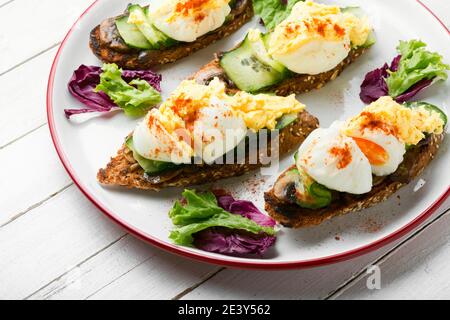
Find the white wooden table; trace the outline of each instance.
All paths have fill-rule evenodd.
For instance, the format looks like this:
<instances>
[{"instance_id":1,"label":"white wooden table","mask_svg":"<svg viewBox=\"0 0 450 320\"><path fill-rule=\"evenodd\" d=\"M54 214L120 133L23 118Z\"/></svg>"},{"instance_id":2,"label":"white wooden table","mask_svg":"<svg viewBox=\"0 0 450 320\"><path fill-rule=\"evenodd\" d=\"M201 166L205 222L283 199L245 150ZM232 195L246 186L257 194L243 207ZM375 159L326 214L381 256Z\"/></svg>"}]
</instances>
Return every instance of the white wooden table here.
<instances>
[{"instance_id":1,"label":"white wooden table","mask_svg":"<svg viewBox=\"0 0 450 320\"><path fill-rule=\"evenodd\" d=\"M0 299L202 299L273 298L277 299L370 298L450 298L450 210L450 201L446 202L427 223L413 233L384 248L353 260L317 269L273 272L232 270L191 261L158 250L134 238L110 221L87 200L73 184L60 163L54 150L46 123L45 98L47 79L52 61L60 42L70 26L92 0L0 0L0 240ZM428 5L450 28L450 0L423 0ZM374 264L381 268L381 290L369 290L366 285L367 267ZM33 23L16 23L18 18Z\"/></svg>"}]
</instances>

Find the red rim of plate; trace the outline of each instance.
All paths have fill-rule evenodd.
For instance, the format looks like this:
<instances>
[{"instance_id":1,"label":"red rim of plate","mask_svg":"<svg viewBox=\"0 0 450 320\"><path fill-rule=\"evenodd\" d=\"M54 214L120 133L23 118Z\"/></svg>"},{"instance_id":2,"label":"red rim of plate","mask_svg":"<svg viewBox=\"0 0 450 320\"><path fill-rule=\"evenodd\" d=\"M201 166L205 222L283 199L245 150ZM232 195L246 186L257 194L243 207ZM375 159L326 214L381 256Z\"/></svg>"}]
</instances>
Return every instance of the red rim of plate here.
<instances>
[{"instance_id":1,"label":"red rim of plate","mask_svg":"<svg viewBox=\"0 0 450 320\"><path fill-rule=\"evenodd\" d=\"M351 259L366 254L384 246L398 239L411 231L418 226L434 213L438 208L450 195L450 187L431 205L423 212L412 221L398 230L378 240L364 246L334 255L308 260L301 260L294 262L270 262L262 260L257 262L234 261L227 257L220 258L211 257L190 251L185 248L170 244L152 236L132 226L110 211L91 194L88 191L79 180L64 153L59 141L54 122L52 94L57 65L61 52L77 24L92 8L98 1L93 2L77 20L65 37L59 48L53 63L48 81L47 94L47 114L49 127L52 139L58 155L70 177L85 196L99 209L107 216L135 236L157 247L176 254L192 259L213 264L242 269L270 269L274 270L307 268L321 266L335 263ZM433 15L450 35L450 32L443 22L424 4L419 0L415 0L432 15Z\"/></svg>"}]
</instances>

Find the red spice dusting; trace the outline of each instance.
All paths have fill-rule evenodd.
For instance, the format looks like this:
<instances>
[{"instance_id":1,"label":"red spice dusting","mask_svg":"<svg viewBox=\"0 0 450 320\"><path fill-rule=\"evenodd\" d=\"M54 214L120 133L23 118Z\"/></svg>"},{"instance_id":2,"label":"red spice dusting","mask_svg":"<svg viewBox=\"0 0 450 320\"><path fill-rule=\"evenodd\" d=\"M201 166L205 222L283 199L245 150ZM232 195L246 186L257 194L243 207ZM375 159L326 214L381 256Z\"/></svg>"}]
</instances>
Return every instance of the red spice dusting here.
<instances>
[{"instance_id":1,"label":"red spice dusting","mask_svg":"<svg viewBox=\"0 0 450 320\"><path fill-rule=\"evenodd\" d=\"M264 188L264 186L267 180L266 178L258 176L259 175L254 175L254 176L248 179L245 183L245 189L254 197L260 195L262 191L261 188Z\"/></svg>"},{"instance_id":2,"label":"red spice dusting","mask_svg":"<svg viewBox=\"0 0 450 320\"><path fill-rule=\"evenodd\" d=\"M164 131L161 125L155 117L154 115L150 115L147 124L148 128L155 130L156 134L160 133Z\"/></svg>"},{"instance_id":3,"label":"red spice dusting","mask_svg":"<svg viewBox=\"0 0 450 320\"><path fill-rule=\"evenodd\" d=\"M303 158L302 159L303 163L306 165L308 165L312 159L312 155L309 155Z\"/></svg>"},{"instance_id":4,"label":"red spice dusting","mask_svg":"<svg viewBox=\"0 0 450 320\"><path fill-rule=\"evenodd\" d=\"M345 29L341 27L337 24L334 24L334 27L333 27L337 35L342 36L346 35L345 34Z\"/></svg>"},{"instance_id":5,"label":"red spice dusting","mask_svg":"<svg viewBox=\"0 0 450 320\"><path fill-rule=\"evenodd\" d=\"M224 189L220 189L221 188L217 189L212 189L211 192L217 197L227 196L231 195L231 192L228 191Z\"/></svg>"},{"instance_id":6,"label":"red spice dusting","mask_svg":"<svg viewBox=\"0 0 450 320\"><path fill-rule=\"evenodd\" d=\"M325 37L325 31L328 24L329 23L326 23L330 20L326 20L327 22L324 22L316 18L313 18L313 21L314 23L317 27L317 32L323 37Z\"/></svg>"},{"instance_id":7,"label":"red spice dusting","mask_svg":"<svg viewBox=\"0 0 450 320\"><path fill-rule=\"evenodd\" d=\"M390 135L394 135L392 136L398 137L399 133L399 131L397 127L393 126L381 121L376 115L370 112L365 111L361 113L360 117L364 119L361 122L361 130L368 129L373 130L377 129L381 130L387 134Z\"/></svg>"},{"instance_id":8,"label":"red spice dusting","mask_svg":"<svg viewBox=\"0 0 450 320\"><path fill-rule=\"evenodd\" d=\"M341 239L342 238L338 235L336 235L335 238L336 241L340 241Z\"/></svg>"},{"instance_id":9,"label":"red spice dusting","mask_svg":"<svg viewBox=\"0 0 450 320\"><path fill-rule=\"evenodd\" d=\"M185 0L187 1L182 1L178 2L175 11L184 15L184 16L188 16L190 10L197 10L201 9L204 5L210 1L211 0Z\"/></svg>"},{"instance_id":10,"label":"red spice dusting","mask_svg":"<svg viewBox=\"0 0 450 320\"><path fill-rule=\"evenodd\" d=\"M185 123L186 128L190 130L193 129L194 123L198 120L199 114L200 105L195 103L195 101L190 98L186 98L182 95L173 100L171 108L173 112L182 118Z\"/></svg>"},{"instance_id":11,"label":"red spice dusting","mask_svg":"<svg viewBox=\"0 0 450 320\"><path fill-rule=\"evenodd\" d=\"M294 27L293 29L292 24L288 24L285 29L286 33L290 34L294 32Z\"/></svg>"},{"instance_id":12,"label":"red spice dusting","mask_svg":"<svg viewBox=\"0 0 450 320\"><path fill-rule=\"evenodd\" d=\"M377 221L371 218L368 218L363 224L361 227L363 231L367 232L368 233L375 233L379 231L383 228L383 223Z\"/></svg>"},{"instance_id":13,"label":"red spice dusting","mask_svg":"<svg viewBox=\"0 0 450 320\"><path fill-rule=\"evenodd\" d=\"M148 121L148 127L151 128L155 126L156 122L156 120L154 116L152 115L150 115Z\"/></svg>"},{"instance_id":14,"label":"red spice dusting","mask_svg":"<svg viewBox=\"0 0 450 320\"><path fill-rule=\"evenodd\" d=\"M183 118L186 127L189 131L193 131L195 122L198 120L199 116L199 112L197 109L195 112L189 113Z\"/></svg>"},{"instance_id":15,"label":"red spice dusting","mask_svg":"<svg viewBox=\"0 0 450 320\"><path fill-rule=\"evenodd\" d=\"M325 37L325 29L324 24L323 26L322 24L318 26L317 30L319 34L323 37Z\"/></svg>"},{"instance_id":16,"label":"red spice dusting","mask_svg":"<svg viewBox=\"0 0 450 320\"><path fill-rule=\"evenodd\" d=\"M192 104L193 102L194 101L190 98L184 98L184 95L180 95L180 96L173 100L173 104L172 104L171 108L174 112L176 114L180 116L184 115L183 114L188 112L188 110Z\"/></svg>"},{"instance_id":17,"label":"red spice dusting","mask_svg":"<svg viewBox=\"0 0 450 320\"><path fill-rule=\"evenodd\" d=\"M206 17L206 15L202 13L200 13L196 15L194 21L195 19L195 22L199 23L205 19Z\"/></svg>"},{"instance_id":18,"label":"red spice dusting","mask_svg":"<svg viewBox=\"0 0 450 320\"><path fill-rule=\"evenodd\" d=\"M296 35L300 27L298 24L292 23L290 23L286 26L285 31L286 35L291 36Z\"/></svg>"},{"instance_id":19,"label":"red spice dusting","mask_svg":"<svg viewBox=\"0 0 450 320\"><path fill-rule=\"evenodd\" d=\"M311 31L311 24L307 21L305 19L304 24L308 31Z\"/></svg>"},{"instance_id":20,"label":"red spice dusting","mask_svg":"<svg viewBox=\"0 0 450 320\"><path fill-rule=\"evenodd\" d=\"M329 153L336 158L338 158L337 169L342 169L348 166L352 161L352 155L350 147L346 142L344 146L345 147L339 147L335 146L329 150Z\"/></svg>"}]
</instances>

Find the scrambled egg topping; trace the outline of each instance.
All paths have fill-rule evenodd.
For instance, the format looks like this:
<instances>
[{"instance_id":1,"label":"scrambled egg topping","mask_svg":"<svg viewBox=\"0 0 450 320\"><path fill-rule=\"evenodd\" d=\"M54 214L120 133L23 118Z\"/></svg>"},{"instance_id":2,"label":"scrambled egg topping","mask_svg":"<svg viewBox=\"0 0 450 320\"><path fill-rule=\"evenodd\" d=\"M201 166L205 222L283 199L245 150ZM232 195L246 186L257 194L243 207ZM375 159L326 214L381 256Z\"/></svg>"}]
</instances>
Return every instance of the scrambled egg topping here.
<instances>
[{"instance_id":1,"label":"scrambled egg topping","mask_svg":"<svg viewBox=\"0 0 450 320\"><path fill-rule=\"evenodd\" d=\"M173 93L160 107L160 115L159 120L170 134L178 128L188 128L196 119L196 115L199 110L204 107L211 106L211 99L215 98L229 106L235 114L244 120L248 128L257 131L263 128L273 130L276 126L277 120L285 114L296 114L304 110L305 106L296 100L294 95L287 97L281 97L263 94L253 95L244 92L240 92L233 96L227 95L225 91L225 84L216 78L208 85L201 85L192 80L183 81L180 85Z\"/></svg>"},{"instance_id":2,"label":"scrambled egg topping","mask_svg":"<svg viewBox=\"0 0 450 320\"><path fill-rule=\"evenodd\" d=\"M269 53L273 54L276 53L281 54L291 52L312 41L322 40L333 41L341 41L349 38L354 47L364 44L369 36L371 29L367 19L361 19L351 14L347 13L343 14L339 7L320 4L309 1L305 2L298 2L293 8L289 17L276 27L271 37Z\"/></svg>"},{"instance_id":3,"label":"scrambled egg topping","mask_svg":"<svg viewBox=\"0 0 450 320\"><path fill-rule=\"evenodd\" d=\"M424 133L432 133L439 134L443 132L444 122L438 113L427 110L422 107L413 109L408 108L397 103L390 97L386 96L379 99L368 106L358 115L347 122L343 129L343 133L352 137L355 133L364 131L365 129L378 130L382 130L388 134L392 134L405 144L414 145L418 143L425 137Z\"/></svg>"},{"instance_id":4,"label":"scrambled egg topping","mask_svg":"<svg viewBox=\"0 0 450 320\"><path fill-rule=\"evenodd\" d=\"M291 95L287 97L281 97L264 94L252 95L241 91L231 98L232 100L231 106L240 117L243 118L248 128L257 131L261 129L266 128L270 130L274 130L277 124L277 120L286 114L296 114L304 110L305 106L296 100L295 95Z\"/></svg>"},{"instance_id":5,"label":"scrambled egg topping","mask_svg":"<svg viewBox=\"0 0 450 320\"><path fill-rule=\"evenodd\" d=\"M372 30L372 28L369 22L367 17L359 18L349 13L343 13L343 22L349 32L350 40L353 46L361 46L365 44Z\"/></svg>"}]
</instances>

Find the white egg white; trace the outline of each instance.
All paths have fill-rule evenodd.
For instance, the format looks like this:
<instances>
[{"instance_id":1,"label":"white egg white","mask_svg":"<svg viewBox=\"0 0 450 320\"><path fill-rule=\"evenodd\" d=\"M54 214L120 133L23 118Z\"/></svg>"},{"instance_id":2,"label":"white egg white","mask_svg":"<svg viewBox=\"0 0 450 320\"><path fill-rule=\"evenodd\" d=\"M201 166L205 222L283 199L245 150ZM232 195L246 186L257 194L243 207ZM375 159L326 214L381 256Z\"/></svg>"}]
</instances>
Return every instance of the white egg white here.
<instances>
[{"instance_id":1,"label":"white egg white","mask_svg":"<svg viewBox=\"0 0 450 320\"><path fill-rule=\"evenodd\" d=\"M190 163L193 155L193 150L190 145L181 139L182 134L177 135L169 133L158 120L158 116L159 110L153 108L149 113L145 119L138 125L133 134L133 142L136 152L143 157L148 159L179 164L184 163ZM154 121L149 122L149 117L153 117Z\"/></svg>"},{"instance_id":2,"label":"white egg white","mask_svg":"<svg viewBox=\"0 0 450 320\"><path fill-rule=\"evenodd\" d=\"M317 40L310 41L295 50L291 50L290 52L281 54L274 53L273 58L280 62L290 70L297 73L302 74L316 75L333 69L348 56L350 49L350 41L348 37L346 37L341 41Z\"/></svg>"},{"instance_id":3,"label":"white egg white","mask_svg":"<svg viewBox=\"0 0 450 320\"><path fill-rule=\"evenodd\" d=\"M356 194L363 194L369 192L372 188L372 175L370 163L352 138L347 137L340 133L340 128L343 123L336 123L328 129L318 129L311 133L301 146L298 153L297 163L297 167L306 171L314 180L332 190ZM340 148L344 148L351 153L351 161L344 166L340 166L340 158L335 156L331 151L334 147Z\"/></svg>"},{"instance_id":4,"label":"white egg white","mask_svg":"<svg viewBox=\"0 0 450 320\"><path fill-rule=\"evenodd\" d=\"M210 164L222 156L235 148L245 137L247 133L247 127L243 119L233 114L231 108L217 98L213 97L209 107L202 108L199 112L197 119L194 125L194 142L195 154L199 157L206 163Z\"/></svg>"},{"instance_id":5,"label":"white egg white","mask_svg":"<svg viewBox=\"0 0 450 320\"><path fill-rule=\"evenodd\" d=\"M231 10L230 6L224 2L220 2L224 4L215 8L205 8L199 11L197 15L190 14L186 16L182 14L179 14L172 18L172 17L176 10L176 7L180 0L153 0L150 5L149 10L149 16L155 26L169 37L178 41L187 42L192 42L209 32L221 27L224 23Z\"/></svg>"}]
</instances>

